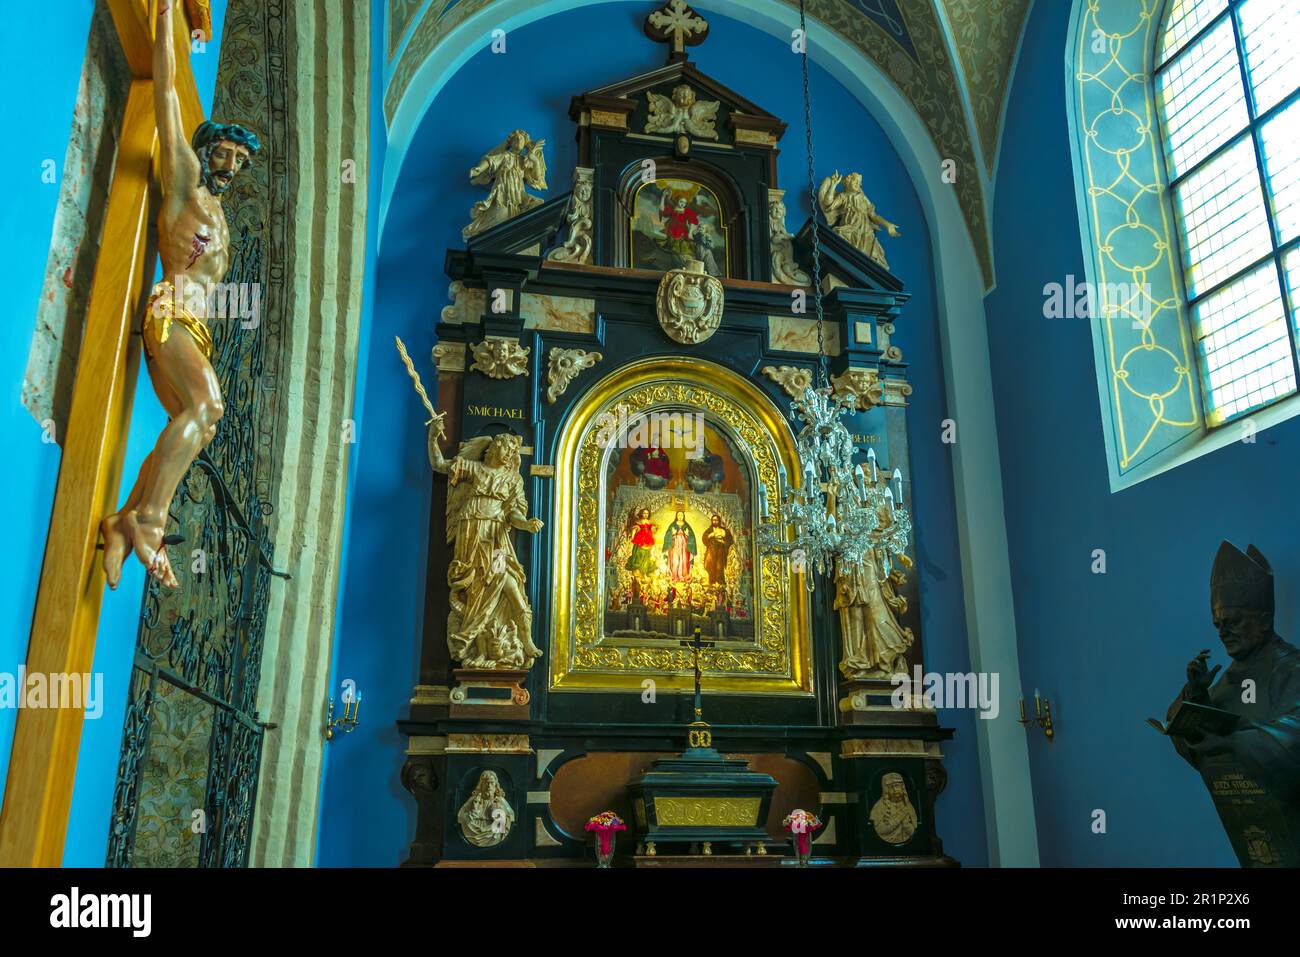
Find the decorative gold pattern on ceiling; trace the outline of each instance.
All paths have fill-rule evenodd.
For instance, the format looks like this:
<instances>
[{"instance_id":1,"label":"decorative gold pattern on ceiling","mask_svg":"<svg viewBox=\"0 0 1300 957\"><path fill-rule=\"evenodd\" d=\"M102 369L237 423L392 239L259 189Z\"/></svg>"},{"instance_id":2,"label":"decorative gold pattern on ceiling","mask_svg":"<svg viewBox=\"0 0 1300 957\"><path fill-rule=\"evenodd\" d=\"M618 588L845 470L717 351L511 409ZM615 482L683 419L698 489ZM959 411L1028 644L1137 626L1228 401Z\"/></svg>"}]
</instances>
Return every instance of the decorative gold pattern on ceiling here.
<instances>
[{"instance_id":1,"label":"decorative gold pattern on ceiling","mask_svg":"<svg viewBox=\"0 0 1300 957\"><path fill-rule=\"evenodd\" d=\"M391 60L394 55L401 40L405 35L424 0L388 0L387 31L387 57ZM446 4L440 4L435 0L435 4L445 8Z\"/></svg>"},{"instance_id":2,"label":"decorative gold pattern on ceiling","mask_svg":"<svg viewBox=\"0 0 1300 957\"><path fill-rule=\"evenodd\" d=\"M943 158L955 160L959 169L955 188L987 285L991 286L993 279L982 172L975 152L981 152L985 170L992 171L1012 64L1031 0L806 0L808 15L825 24L876 62L913 104ZM451 30L495 0L431 0L416 19L422 0L388 0L388 52L391 59L408 30L411 37L396 62L385 93L385 113L389 124L417 69ZM964 85L970 99L977 135L972 136L961 93ZM950 28L960 61L959 67L950 57L946 30ZM799 0L782 0L797 10ZM946 17L935 7L942 2Z\"/></svg>"},{"instance_id":3,"label":"decorative gold pattern on ceiling","mask_svg":"<svg viewBox=\"0 0 1300 957\"><path fill-rule=\"evenodd\" d=\"M1007 89L1020 36L1031 0L943 0L965 80L986 168L991 174L997 153Z\"/></svg>"}]
</instances>

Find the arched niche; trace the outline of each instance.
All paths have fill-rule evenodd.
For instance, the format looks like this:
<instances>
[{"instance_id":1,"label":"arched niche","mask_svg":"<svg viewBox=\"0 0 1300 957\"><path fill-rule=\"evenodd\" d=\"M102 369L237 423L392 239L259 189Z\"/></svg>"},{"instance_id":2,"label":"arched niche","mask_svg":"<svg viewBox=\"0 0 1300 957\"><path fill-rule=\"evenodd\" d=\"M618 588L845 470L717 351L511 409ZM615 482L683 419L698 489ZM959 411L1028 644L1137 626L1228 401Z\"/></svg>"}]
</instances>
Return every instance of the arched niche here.
<instances>
[{"instance_id":1,"label":"arched niche","mask_svg":"<svg viewBox=\"0 0 1300 957\"><path fill-rule=\"evenodd\" d=\"M750 216L738 185L729 173L699 158L684 161L665 155L652 158L654 178L648 178L647 167L639 163L629 164L623 171L617 186L613 214L616 221L609 225L614 240L612 265L633 268L672 268L647 260L638 250L637 234L646 196L663 190L675 192L674 183L694 184L711 196L724 242L725 254L716 257L722 278L744 279L763 278L749 275L748 262ZM692 201L692 209L706 205Z\"/></svg>"},{"instance_id":2,"label":"arched niche","mask_svg":"<svg viewBox=\"0 0 1300 957\"><path fill-rule=\"evenodd\" d=\"M638 441L634 433L656 415L683 417L698 414L708 429L729 441L736 454L743 500L718 510L748 527L736 529L752 569L752 634L726 635L701 661L712 687L723 693L808 694L812 692L810 607L806 590L784 556L760 553L753 534L760 517L759 485L774 496L787 477L800 474L793 435L783 415L753 382L717 363L679 356L651 358L625 365L590 386L561 424L554 457L557 474L576 476L573 482L558 483L549 522L554 531L549 569L555 587L550 685L553 690L637 690L648 676L664 690L691 688L691 669L677 639L687 636L666 634L661 642L630 631L651 632L652 628L609 627L610 595L607 554L620 554L611 545L623 517L609 512L613 494L611 462ZM703 514L689 499L737 498L728 494L665 489L643 489L656 512ZM654 495L681 496L682 501L659 502Z\"/></svg>"}]
</instances>

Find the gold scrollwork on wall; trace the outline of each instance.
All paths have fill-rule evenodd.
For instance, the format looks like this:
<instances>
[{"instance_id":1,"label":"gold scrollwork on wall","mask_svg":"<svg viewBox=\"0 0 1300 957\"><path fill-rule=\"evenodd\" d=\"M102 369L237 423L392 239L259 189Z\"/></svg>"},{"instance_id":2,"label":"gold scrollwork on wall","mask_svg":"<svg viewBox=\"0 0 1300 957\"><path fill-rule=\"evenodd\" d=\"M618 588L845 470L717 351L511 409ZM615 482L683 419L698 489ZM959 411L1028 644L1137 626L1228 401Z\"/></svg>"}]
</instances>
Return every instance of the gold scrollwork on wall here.
<instances>
[{"instance_id":1,"label":"gold scrollwork on wall","mask_svg":"<svg viewBox=\"0 0 1300 957\"><path fill-rule=\"evenodd\" d=\"M788 475L800 475L789 426L773 404L754 384L722 366L695 358L674 357L644 360L621 367L592 388L564 422L556 456L557 475L573 477L556 483L552 572L555 589L551 651L551 688L564 689L642 691L642 680L653 677L659 690L688 690L693 687L693 650L672 640L618 638L605 635L605 537L604 476L611 452L611 438L597 426L611 415L631 418L665 408L696 410L726 430L746 452L755 478L776 496L779 466ZM754 636L747 641L722 641L700 652L700 666L707 690L728 693L810 693L811 689L810 613L802 579L794 575L787 559L753 550L744 557L753 564ZM752 512L745 518L752 528L758 519Z\"/></svg>"}]
</instances>

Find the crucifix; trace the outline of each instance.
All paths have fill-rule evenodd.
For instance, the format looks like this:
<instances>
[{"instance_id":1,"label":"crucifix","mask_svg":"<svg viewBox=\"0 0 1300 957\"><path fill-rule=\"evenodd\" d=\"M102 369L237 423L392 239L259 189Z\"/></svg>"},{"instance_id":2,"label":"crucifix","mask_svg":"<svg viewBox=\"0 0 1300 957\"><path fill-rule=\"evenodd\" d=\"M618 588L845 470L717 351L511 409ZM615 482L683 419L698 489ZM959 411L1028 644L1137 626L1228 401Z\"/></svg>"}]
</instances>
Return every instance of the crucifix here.
<instances>
[{"instance_id":1,"label":"crucifix","mask_svg":"<svg viewBox=\"0 0 1300 957\"><path fill-rule=\"evenodd\" d=\"M161 149L154 99L154 29L157 0L115 0L107 4L131 77L118 137L118 150L88 306L58 480L27 657L32 673L91 673L103 590L91 586L100 521L116 497L131 412L138 354L130 348L132 326L139 304L148 261L151 172ZM57 867L62 862L84 711L78 708L24 709L18 713L0 823L0 867ZM187 135L205 119L189 60L191 25L182 22L174 32L176 73L169 83L179 101L180 118Z\"/></svg>"},{"instance_id":2,"label":"crucifix","mask_svg":"<svg viewBox=\"0 0 1300 957\"><path fill-rule=\"evenodd\" d=\"M691 644L693 651L694 681L694 719L698 722L702 721L702 702L700 656L702 648L701 635L701 628L695 627Z\"/></svg>"},{"instance_id":3,"label":"crucifix","mask_svg":"<svg viewBox=\"0 0 1300 957\"><path fill-rule=\"evenodd\" d=\"M694 719L688 727L688 748L698 756L702 755L706 757L712 750L712 738L709 726L702 717L701 660L702 643L700 627L695 627L689 646L694 650L692 655L694 675L694 704L693 711Z\"/></svg>"},{"instance_id":4,"label":"crucifix","mask_svg":"<svg viewBox=\"0 0 1300 957\"><path fill-rule=\"evenodd\" d=\"M684 47L699 45L708 35L708 23L686 4L686 0L670 0L665 6L654 11L647 16L644 26L645 34L653 40L670 44L669 63L687 59Z\"/></svg>"}]
</instances>

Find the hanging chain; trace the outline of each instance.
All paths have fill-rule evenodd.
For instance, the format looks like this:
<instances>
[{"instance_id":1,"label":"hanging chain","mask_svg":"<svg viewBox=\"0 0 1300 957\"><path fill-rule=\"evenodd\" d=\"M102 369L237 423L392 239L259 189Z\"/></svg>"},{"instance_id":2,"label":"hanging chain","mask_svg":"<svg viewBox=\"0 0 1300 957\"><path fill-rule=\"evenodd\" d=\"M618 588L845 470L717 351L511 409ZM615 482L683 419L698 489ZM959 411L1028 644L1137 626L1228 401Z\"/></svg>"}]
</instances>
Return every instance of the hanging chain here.
<instances>
[{"instance_id":1,"label":"hanging chain","mask_svg":"<svg viewBox=\"0 0 1300 957\"><path fill-rule=\"evenodd\" d=\"M815 184L809 77L805 0L800 0L799 7L802 75L806 137L807 171L812 211L812 249L813 285L818 347L817 386L824 388L829 386L828 361L824 339L818 210L818 205Z\"/></svg>"}]
</instances>

